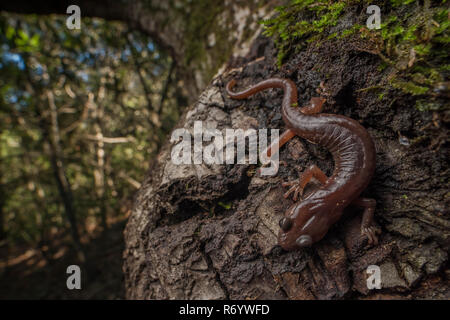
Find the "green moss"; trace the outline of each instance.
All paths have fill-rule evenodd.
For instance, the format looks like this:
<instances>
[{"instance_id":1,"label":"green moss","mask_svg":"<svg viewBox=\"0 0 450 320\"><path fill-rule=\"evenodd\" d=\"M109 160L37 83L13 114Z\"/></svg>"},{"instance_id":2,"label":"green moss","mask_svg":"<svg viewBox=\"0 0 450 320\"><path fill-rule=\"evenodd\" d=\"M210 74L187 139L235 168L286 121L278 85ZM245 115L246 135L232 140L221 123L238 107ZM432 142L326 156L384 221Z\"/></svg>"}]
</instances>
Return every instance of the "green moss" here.
<instances>
[{"instance_id":1,"label":"green moss","mask_svg":"<svg viewBox=\"0 0 450 320\"><path fill-rule=\"evenodd\" d=\"M355 25L348 29L343 30L337 38L342 39L348 37L357 33L363 28L364 28L364 26L360 24L355 24Z\"/></svg>"},{"instance_id":2,"label":"green moss","mask_svg":"<svg viewBox=\"0 0 450 320\"><path fill-rule=\"evenodd\" d=\"M290 51L297 51L305 46L307 43L319 40L321 34L330 27L334 26L338 23L338 19L343 11L346 5L345 1L339 1L330 5L328 0L295 0L288 6L277 7L278 16L261 22L265 27L264 34L274 38L275 42L279 49L278 54L278 64L281 65L282 61ZM337 32L336 34L326 35L331 38L338 36Z\"/></svg>"},{"instance_id":3,"label":"green moss","mask_svg":"<svg viewBox=\"0 0 450 320\"><path fill-rule=\"evenodd\" d=\"M420 2L412 0L371 1L357 0L345 0L335 1L330 5L328 0L294 0L287 6L279 7L277 16L262 22L265 28L264 34L273 38L278 50L278 65L280 66L289 55L298 52L311 42L330 41L335 41L350 37L355 37L366 42L365 46L376 49L370 51L379 55L380 59L379 71L387 73L386 79L390 79L386 85L412 95L430 95L439 83L445 81L444 72L448 73L449 67L447 62L448 58L449 28L449 9L443 6L448 1L444 0L431 4L431 0ZM369 4L377 4L382 10L381 17L382 21L381 28L370 30L364 26L369 15L363 14L366 9ZM357 11L362 14L351 14L360 20L349 26L341 28L336 27L340 19L345 19L344 13Z\"/></svg>"},{"instance_id":4,"label":"green moss","mask_svg":"<svg viewBox=\"0 0 450 320\"><path fill-rule=\"evenodd\" d=\"M415 106L417 110L422 111L437 111L442 110L444 109L443 105L430 100L420 99L421 100L417 100Z\"/></svg>"},{"instance_id":5,"label":"green moss","mask_svg":"<svg viewBox=\"0 0 450 320\"><path fill-rule=\"evenodd\" d=\"M388 67L387 63L385 63L384 61L380 63L378 67L378 71L382 72L383 71Z\"/></svg>"},{"instance_id":6,"label":"green moss","mask_svg":"<svg viewBox=\"0 0 450 320\"><path fill-rule=\"evenodd\" d=\"M407 5L412 3L416 1L417 0L390 0L390 2L393 6L394 7L398 7L403 5Z\"/></svg>"},{"instance_id":7,"label":"green moss","mask_svg":"<svg viewBox=\"0 0 450 320\"><path fill-rule=\"evenodd\" d=\"M231 209L232 205L232 203L228 202L226 203L219 201L218 204L220 206L226 210L227 210Z\"/></svg>"},{"instance_id":8,"label":"green moss","mask_svg":"<svg viewBox=\"0 0 450 320\"><path fill-rule=\"evenodd\" d=\"M404 81L397 79L392 79L390 82L393 87L401 90L412 95L423 95L428 92L429 88L417 85L412 82Z\"/></svg>"}]
</instances>

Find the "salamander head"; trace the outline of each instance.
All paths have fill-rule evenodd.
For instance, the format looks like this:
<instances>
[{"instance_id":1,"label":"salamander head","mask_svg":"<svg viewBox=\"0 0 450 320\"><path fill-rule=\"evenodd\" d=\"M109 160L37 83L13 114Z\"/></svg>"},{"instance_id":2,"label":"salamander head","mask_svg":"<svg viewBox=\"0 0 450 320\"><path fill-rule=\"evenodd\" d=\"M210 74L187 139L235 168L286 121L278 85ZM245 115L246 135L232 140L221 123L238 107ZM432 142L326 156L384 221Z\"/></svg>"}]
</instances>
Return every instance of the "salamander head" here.
<instances>
[{"instance_id":1,"label":"salamander head","mask_svg":"<svg viewBox=\"0 0 450 320\"><path fill-rule=\"evenodd\" d=\"M280 231L278 237L278 241L281 247L286 250L293 250L305 247L309 247L314 243L322 239L327 232L331 224L329 220L330 214L330 209L326 206L313 206L309 201L293 204L287 211L285 217L280 220Z\"/></svg>"}]
</instances>

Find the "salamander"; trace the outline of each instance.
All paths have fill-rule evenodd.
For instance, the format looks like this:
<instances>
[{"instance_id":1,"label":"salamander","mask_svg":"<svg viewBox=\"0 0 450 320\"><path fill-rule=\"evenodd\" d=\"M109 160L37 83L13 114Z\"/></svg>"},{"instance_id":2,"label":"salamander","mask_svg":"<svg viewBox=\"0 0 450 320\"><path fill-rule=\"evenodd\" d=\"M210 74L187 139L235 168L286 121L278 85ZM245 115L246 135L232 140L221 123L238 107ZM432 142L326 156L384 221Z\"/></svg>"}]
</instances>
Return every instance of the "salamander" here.
<instances>
[{"instance_id":1,"label":"salamander","mask_svg":"<svg viewBox=\"0 0 450 320\"><path fill-rule=\"evenodd\" d=\"M232 92L237 81L231 80L226 87L227 94L233 99L244 99L256 93L269 88L281 88L284 92L281 108L282 117L287 129L279 138L278 149L295 136L301 137L310 142L324 147L332 154L335 165L333 174L328 178L315 164L308 168L296 180L282 183L283 187L290 187L284 195L285 199L292 195L294 202L287 210L279 223L280 229L278 236L278 243L284 250L294 250L304 247L308 247L320 240L325 236L331 226L341 218L344 208L352 204L364 208L361 226L361 234L366 236L369 245L377 245L380 231L374 224L374 212L376 204L374 199L360 197L362 192L368 185L374 173L376 162L376 154L373 141L366 129L355 120L341 115L321 113L325 99L320 97L313 97L307 105L299 108L297 90L294 82L288 79L276 78L270 78L240 92ZM304 188L314 176L322 185L300 201L296 200L302 196ZM272 144L267 150L267 157L272 154L276 145Z\"/></svg>"}]
</instances>

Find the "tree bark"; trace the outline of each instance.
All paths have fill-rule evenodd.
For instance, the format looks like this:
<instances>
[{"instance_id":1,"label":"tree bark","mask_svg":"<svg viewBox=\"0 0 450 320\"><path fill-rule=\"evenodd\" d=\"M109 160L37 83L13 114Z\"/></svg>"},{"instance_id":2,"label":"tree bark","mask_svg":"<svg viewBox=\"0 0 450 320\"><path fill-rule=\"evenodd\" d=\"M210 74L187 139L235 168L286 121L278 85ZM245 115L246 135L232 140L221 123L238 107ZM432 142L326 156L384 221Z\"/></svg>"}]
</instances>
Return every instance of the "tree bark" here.
<instances>
[{"instance_id":1,"label":"tree bark","mask_svg":"<svg viewBox=\"0 0 450 320\"><path fill-rule=\"evenodd\" d=\"M127 298L134 299L364 299L420 298L449 299L448 277L449 221L446 201L447 187L440 181L448 179L444 157L427 145L406 143L399 131L411 137L423 135L420 128L432 121L432 114L411 108L413 98L393 92L383 102L371 90L360 90L378 84L382 76L377 68L380 62L377 56L359 51L358 46L329 40L309 48L289 61L279 71L275 66L275 52L270 41L259 37L250 50L250 54L216 77L199 98L184 114L176 128L192 129L195 121L203 121L203 127L216 128L224 134L225 128L279 128L282 132L285 128L280 115L280 107L283 94L281 90L269 90L243 101L229 100L223 88L231 78L237 78L239 87L243 88L273 76L288 78L295 82L299 90L299 103L304 104L320 90L328 98L324 112L344 115L357 120L367 129L375 142L377 153L376 174L363 195L377 200L375 218L382 231L379 245L369 247L360 230L361 211L349 208L343 218L317 243L310 249L286 252L277 245L278 222L292 201L284 199L281 182L298 178L298 171L315 163L330 177L334 163L328 152L297 137L281 149L280 158L284 163L275 177L261 177L255 174L255 165L174 165L171 160L171 150L175 144L166 142L138 193L125 233L124 267ZM367 286L367 268L371 265L380 266L382 290L369 290ZM439 139L439 129L425 132L430 139ZM311 185L306 194L318 186Z\"/></svg>"}]
</instances>

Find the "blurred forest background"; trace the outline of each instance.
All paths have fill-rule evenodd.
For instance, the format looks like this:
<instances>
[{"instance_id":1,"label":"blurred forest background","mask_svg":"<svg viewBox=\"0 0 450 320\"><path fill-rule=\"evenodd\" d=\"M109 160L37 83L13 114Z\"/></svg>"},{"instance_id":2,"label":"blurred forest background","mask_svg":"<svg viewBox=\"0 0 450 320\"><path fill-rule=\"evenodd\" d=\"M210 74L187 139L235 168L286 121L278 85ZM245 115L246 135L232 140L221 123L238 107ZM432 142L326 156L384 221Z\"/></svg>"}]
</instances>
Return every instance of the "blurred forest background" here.
<instances>
[{"instance_id":1,"label":"blurred forest background","mask_svg":"<svg viewBox=\"0 0 450 320\"><path fill-rule=\"evenodd\" d=\"M81 30L68 30L65 16L20 15L0 13L0 286L0 298L123 298L122 270L123 228L135 193L152 157L156 154L164 138L176 122L180 111L176 109L187 104L174 75L174 64L170 57L147 36L129 29L126 24L94 18L83 18ZM67 265L79 263L85 267L91 285L85 290L71 292L65 288Z\"/></svg>"},{"instance_id":2,"label":"blurred forest background","mask_svg":"<svg viewBox=\"0 0 450 320\"><path fill-rule=\"evenodd\" d=\"M46 299L125 299L125 280L129 298L177 298L182 286L209 279L219 282L225 297L244 299L255 296L247 282L234 279L234 274L254 274L254 261L235 272L232 267L242 258L238 250L225 261L219 254L222 270L209 266L190 276L178 271L189 269L188 260L178 263L172 274L162 267L158 276L147 276L168 257L163 248L151 260L143 247L152 244L146 234L140 239L130 237L138 231L145 216L132 211L133 201L150 212L154 203L147 198L167 192L161 189L134 201L135 191L151 189L150 161L155 158L186 106L195 102L214 75L247 62L253 79L275 73L275 51L282 73L290 78L299 72L311 72L305 81L300 81L305 90L324 77L332 93L333 112L351 112L339 105L350 98L352 112L377 130L383 157L377 166L380 173L377 192L385 209L382 220L386 239L400 239L398 247L383 246L383 255L377 252L369 257L382 257L396 269L411 267L408 290L435 294L448 274L437 274L443 269L448 270L448 224L446 212L448 169L445 165L448 116L448 36L449 18L447 1L376 0L383 10L382 30L370 31L365 28L367 0L343 1L273 0L237 1L79 0L82 16L80 31L66 28L68 1L32 2L17 0L0 3L0 299L23 298ZM335 252L324 245L331 270L324 282L312 280L319 294L325 290L328 297L335 297L332 288L339 287L336 292L353 298L348 282L358 283L360 274L347 270L347 264L361 257L342 258L340 283L334 280ZM270 298L282 288L287 298L297 298L299 275L309 280L309 268L286 274L286 283L281 286L274 277L278 267L268 276L254 277L254 289L267 291ZM66 290L66 268L74 263L82 267L82 290ZM223 216L211 224L215 233L235 237ZM222 177L221 194L228 195L240 178L236 175ZM205 196L215 202L218 197L202 190L206 185L198 189L201 194L183 198L200 207ZM194 245L201 257L214 255L203 250L210 239L196 239ZM168 192L168 206L178 206L181 194ZM181 237L190 232L183 223L170 228ZM262 265L279 258L258 254L254 258ZM202 210L192 210L192 221L186 217L187 223L195 223ZM129 215L127 246L125 251L123 231ZM239 235L239 241L252 244L245 232ZM237 285L223 285L222 278L235 280ZM257 192L252 190L245 201L254 201ZM241 223L249 223L243 211ZM152 221L146 228L159 228ZM176 182L184 187L186 177ZM257 37L263 31L268 40ZM185 297L197 297L192 290ZM166 237L165 225L159 231ZM272 18L275 6L279 15ZM161 279L170 279L163 287ZM323 43L314 49L319 38Z\"/></svg>"}]
</instances>

